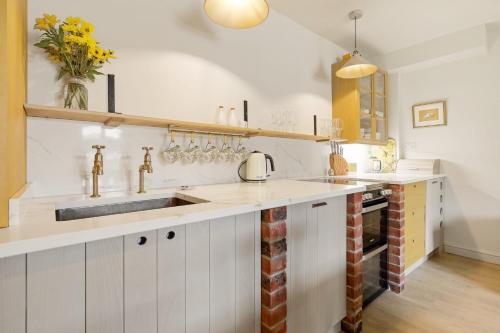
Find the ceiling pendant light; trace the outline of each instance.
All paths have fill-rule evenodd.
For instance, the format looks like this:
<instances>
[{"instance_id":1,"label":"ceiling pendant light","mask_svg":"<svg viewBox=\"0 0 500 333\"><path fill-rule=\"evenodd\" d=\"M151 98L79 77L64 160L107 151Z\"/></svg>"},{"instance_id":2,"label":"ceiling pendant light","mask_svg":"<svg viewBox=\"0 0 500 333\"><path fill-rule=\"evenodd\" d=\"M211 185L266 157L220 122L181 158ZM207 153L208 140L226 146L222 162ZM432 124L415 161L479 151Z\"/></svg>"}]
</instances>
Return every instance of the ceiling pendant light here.
<instances>
[{"instance_id":1,"label":"ceiling pendant light","mask_svg":"<svg viewBox=\"0 0 500 333\"><path fill-rule=\"evenodd\" d=\"M355 22L355 47L350 59L336 72L336 76L340 78L349 79L354 79L363 77L368 76L376 72L378 68L376 65L370 63L365 59L361 55L357 48L357 20L361 18L363 14L361 10L355 10L349 13L349 18Z\"/></svg>"},{"instance_id":2,"label":"ceiling pendant light","mask_svg":"<svg viewBox=\"0 0 500 333\"><path fill-rule=\"evenodd\" d=\"M206 13L212 21L220 25L228 28L241 29L251 28L265 21L269 14L269 6L266 0L205 0L204 7Z\"/></svg>"}]
</instances>

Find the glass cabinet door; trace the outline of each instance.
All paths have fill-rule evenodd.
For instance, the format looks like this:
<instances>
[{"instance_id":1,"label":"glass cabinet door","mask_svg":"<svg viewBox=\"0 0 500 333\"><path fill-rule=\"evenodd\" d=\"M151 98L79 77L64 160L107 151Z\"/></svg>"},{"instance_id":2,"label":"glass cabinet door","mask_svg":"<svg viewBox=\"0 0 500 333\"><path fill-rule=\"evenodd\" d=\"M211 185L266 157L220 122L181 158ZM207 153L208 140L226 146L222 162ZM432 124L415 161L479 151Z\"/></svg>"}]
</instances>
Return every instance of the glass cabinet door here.
<instances>
[{"instance_id":1,"label":"glass cabinet door","mask_svg":"<svg viewBox=\"0 0 500 333\"><path fill-rule=\"evenodd\" d=\"M377 141L387 141L387 116L386 83L386 74L378 70L373 76L373 109L372 113L373 119L373 130L374 132L373 139Z\"/></svg>"},{"instance_id":2,"label":"glass cabinet door","mask_svg":"<svg viewBox=\"0 0 500 333\"><path fill-rule=\"evenodd\" d=\"M373 88L371 75L367 77L361 78L359 80L360 112L360 131L359 135L360 139L365 139L370 140L372 137L372 101L373 93L372 88Z\"/></svg>"}]
</instances>

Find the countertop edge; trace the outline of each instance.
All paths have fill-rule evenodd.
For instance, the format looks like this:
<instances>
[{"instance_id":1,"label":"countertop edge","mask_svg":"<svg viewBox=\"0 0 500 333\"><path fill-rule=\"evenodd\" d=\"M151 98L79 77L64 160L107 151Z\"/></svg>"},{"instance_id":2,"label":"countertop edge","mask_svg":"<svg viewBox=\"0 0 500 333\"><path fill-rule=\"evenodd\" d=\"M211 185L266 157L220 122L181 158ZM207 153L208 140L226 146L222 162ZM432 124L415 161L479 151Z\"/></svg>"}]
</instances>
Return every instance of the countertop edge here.
<instances>
[{"instance_id":1,"label":"countertop edge","mask_svg":"<svg viewBox=\"0 0 500 333\"><path fill-rule=\"evenodd\" d=\"M234 206L219 208L199 213L195 212L178 216L171 216L163 218L159 218L138 222L102 227L98 227L86 230L61 233L45 236L35 237L28 239L23 239L6 242L0 244L0 258L8 257L84 243L156 230L194 223L236 215L250 213L277 207L297 204L329 198L347 195L354 193L365 191L365 186L352 186L349 188L337 189L318 193L313 195L297 196L276 200L246 204L235 204ZM11 207L17 207L19 210L19 198L11 199ZM13 214L15 219L17 214Z\"/></svg>"}]
</instances>

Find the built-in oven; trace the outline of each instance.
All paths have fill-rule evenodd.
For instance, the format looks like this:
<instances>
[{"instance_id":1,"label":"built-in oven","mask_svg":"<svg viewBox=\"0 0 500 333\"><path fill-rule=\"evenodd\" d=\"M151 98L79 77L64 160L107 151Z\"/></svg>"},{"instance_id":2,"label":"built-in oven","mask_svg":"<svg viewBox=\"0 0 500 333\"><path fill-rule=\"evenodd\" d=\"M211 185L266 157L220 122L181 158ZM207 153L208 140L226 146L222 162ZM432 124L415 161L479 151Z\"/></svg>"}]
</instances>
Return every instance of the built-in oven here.
<instances>
[{"instance_id":1,"label":"built-in oven","mask_svg":"<svg viewBox=\"0 0 500 333\"><path fill-rule=\"evenodd\" d=\"M382 184L376 184L367 187L367 191L363 195L362 209L363 229L363 306L366 306L387 290L388 286L387 279L387 253L388 207L388 196L393 192L385 189Z\"/></svg>"}]
</instances>

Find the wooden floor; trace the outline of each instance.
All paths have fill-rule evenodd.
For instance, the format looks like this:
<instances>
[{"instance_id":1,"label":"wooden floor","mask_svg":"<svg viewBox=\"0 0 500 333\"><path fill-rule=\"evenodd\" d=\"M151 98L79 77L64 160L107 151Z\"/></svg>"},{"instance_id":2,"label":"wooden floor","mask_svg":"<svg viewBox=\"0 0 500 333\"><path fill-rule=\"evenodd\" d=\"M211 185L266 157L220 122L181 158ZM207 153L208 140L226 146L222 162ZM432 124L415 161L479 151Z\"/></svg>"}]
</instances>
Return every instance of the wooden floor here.
<instances>
[{"instance_id":1,"label":"wooden floor","mask_svg":"<svg viewBox=\"0 0 500 333\"><path fill-rule=\"evenodd\" d=\"M368 333L493 333L500 333L500 266L481 262L457 256L446 254L439 254L434 257L408 276L404 292L400 296L387 291L364 310L363 319L363 332Z\"/></svg>"}]
</instances>

